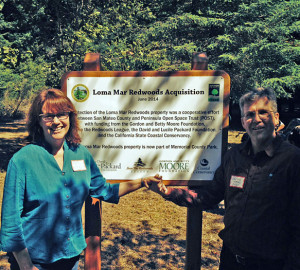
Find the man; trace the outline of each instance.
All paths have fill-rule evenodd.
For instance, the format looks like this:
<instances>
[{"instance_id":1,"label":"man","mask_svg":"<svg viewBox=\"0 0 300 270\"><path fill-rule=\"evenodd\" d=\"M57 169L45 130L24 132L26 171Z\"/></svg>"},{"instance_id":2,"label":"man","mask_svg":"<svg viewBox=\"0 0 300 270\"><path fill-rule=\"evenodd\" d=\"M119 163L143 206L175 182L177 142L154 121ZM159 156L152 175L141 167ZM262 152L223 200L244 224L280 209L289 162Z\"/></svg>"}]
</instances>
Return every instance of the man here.
<instances>
[{"instance_id":1,"label":"man","mask_svg":"<svg viewBox=\"0 0 300 270\"><path fill-rule=\"evenodd\" d=\"M300 149L283 140L276 132L276 128L279 124L279 116L277 109L276 97L272 89L256 89L241 97L240 104L242 125L249 136L247 141L234 147L225 154L221 165L216 171L213 181L209 185L204 187L197 193L187 189L167 188L161 183L155 191L167 199L181 206L201 206L204 210L212 207L221 201L225 201L224 229L219 234L223 241L223 246L220 258L220 270L233 270L237 269L256 270L300 270Z\"/></svg>"}]
</instances>

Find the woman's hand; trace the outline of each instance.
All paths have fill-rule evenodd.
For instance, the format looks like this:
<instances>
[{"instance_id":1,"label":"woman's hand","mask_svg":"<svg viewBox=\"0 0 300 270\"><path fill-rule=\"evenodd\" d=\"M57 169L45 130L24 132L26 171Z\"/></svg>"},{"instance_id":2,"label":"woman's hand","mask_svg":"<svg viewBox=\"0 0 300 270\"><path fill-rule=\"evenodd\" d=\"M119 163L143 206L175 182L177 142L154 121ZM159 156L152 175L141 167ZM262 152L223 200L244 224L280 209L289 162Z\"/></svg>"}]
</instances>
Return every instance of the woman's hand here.
<instances>
[{"instance_id":1,"label":"woman's hand","mask_svg":"<svg viewBox=\"0 0 300 270\"><path fill-rule=\"evenodd\" d=\"M144 186L149 189L161 195L166 195L168 194L168 190L166 186L163 184L162 180L162 176L161 176L157 174L153 177L155 178L151 177L143 178L141 180L141 184L142 188Z\"/></svg>"},{"instance_id":2,"label":"woman's hand","mask_svg":"<svg viewBox=\"0 0 300 270\"><path fill-rule=\"evenodd\" d=\"M162 181L158 182L160 183L152 184L149 189L153 191L154 192L158 193L160 195L166 195L168 194L168 190L166 186L164 185Z\"/></svg>"},{"instance_id":3,"label":"woman's hand","mask_svg":"<svg viewBox=\"0 0 300 270\"><path fill-rule=\"evenodd\" d=\"M20 251L17 251L13 252L13 254L17 261L20 268L20 270L39 270L38 268L33 265L28 251L27 248L24 249Z\"/></svg>"},{"instance_id":4,"label":"woman's hand","mask_svg":"<svg viewBox=\"0 0 300 270\"><path fill-rule=\"evenodd\" d=\"M141 178L141 187L145 187L149 189L152 185L156 185L161 182L162 178L163 177L157 174L154 176L147 177L145 178Z\"/></svg>"},{"instance_id":5,"label":"woman's hand","mask_svg":"<svg viewBox=\"0 0 300 270\"><path fill-rule=\"evenodd\" d=\"M156 184L157 184L161 181L162 177L157 174L154 176L152 176L138 179L126 182L123 182L119 184L119 197L121 197L142 187L144 187L148 188L153 185Z\"/></svg>"}]
</instances>

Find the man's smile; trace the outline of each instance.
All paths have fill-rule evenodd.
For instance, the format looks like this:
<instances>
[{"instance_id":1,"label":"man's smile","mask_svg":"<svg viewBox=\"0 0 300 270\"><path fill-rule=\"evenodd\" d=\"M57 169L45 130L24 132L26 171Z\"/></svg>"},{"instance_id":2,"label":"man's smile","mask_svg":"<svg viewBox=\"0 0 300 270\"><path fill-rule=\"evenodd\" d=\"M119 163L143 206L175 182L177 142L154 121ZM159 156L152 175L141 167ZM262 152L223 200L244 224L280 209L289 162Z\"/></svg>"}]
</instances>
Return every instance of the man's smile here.
<instances>
[{"instance_id":1,"label":"man's smile","mask_svg":"<svg viewBox=\"0 0 300 270\"><path fill-rule=\"evenodd\" d=\"M261 130L265 128L264 126L255 126L257 127L253 127L252 130Z\"/></svg>"}]
</instances>

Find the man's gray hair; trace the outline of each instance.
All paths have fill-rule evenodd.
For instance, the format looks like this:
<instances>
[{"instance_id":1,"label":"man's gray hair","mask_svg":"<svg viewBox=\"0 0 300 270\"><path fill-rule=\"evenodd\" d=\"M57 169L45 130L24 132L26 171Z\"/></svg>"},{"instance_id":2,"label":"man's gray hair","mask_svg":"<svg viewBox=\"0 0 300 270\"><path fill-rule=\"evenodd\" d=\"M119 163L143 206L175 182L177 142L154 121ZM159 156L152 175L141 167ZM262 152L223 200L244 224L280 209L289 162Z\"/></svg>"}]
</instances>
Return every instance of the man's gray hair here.
<instances>
[{"instance_id":1,"label":"man's gray hair","mask_svg":"<svg viewBox=\"0 0 300 270\"><path fill-rule=\"evenodd\" d=\"M275 112L277 112L277 102L276 95L273 89L269 88L257 88L248 92L241 97L239 101L239 104L242 116L243 116L243 111L245 103L246 104L251 104L261 98L266 97L269 101L271 103L272 109Z\"/></svg>"}]
</instances>

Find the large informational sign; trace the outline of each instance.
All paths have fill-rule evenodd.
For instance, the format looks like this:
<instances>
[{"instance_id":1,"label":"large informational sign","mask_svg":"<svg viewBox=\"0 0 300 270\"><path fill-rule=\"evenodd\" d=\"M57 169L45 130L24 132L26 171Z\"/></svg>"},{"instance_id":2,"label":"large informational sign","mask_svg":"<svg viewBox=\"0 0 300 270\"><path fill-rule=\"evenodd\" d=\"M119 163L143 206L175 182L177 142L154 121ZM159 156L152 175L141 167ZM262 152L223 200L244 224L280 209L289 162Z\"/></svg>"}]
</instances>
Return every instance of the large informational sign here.
<instances>
[{"instance_id":1,"label":"large informational sign","mask_svg":"<svg viewBox=\"0 0 300 270\"><path fill-rule=\"evenodd\" d=\"M211 180L217 167L220 165L221 159L223 127L228 125L228 106L224 107L224 99L229 96L229 76L223 71L198 71L159 72L118 72L94 71L70 72L65 76L63 89L76 107L82 130L82 142L90 151L104 176L110 180L128 180L158 173L166 180Z\"/></svg>"}]
</instances>

